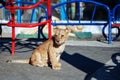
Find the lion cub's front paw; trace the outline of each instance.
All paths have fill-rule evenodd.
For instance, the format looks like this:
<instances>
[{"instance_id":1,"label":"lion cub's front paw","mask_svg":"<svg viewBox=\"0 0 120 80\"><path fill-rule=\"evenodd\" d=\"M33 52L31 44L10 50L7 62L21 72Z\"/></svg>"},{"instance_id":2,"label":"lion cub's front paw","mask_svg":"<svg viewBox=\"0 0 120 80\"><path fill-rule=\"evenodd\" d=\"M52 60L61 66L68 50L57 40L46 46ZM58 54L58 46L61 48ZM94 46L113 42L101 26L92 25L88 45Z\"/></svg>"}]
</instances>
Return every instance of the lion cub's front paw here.
<instances>
[{"instance_id":1,"label":"lion cub's front paw","mask_svg":"<svg viewBox=\"0 0 120 80\"><path fill-rule=\"evenodd\" d=\"M57 63L52 65L52 69L56 70L60 70L61 68L61 63Z\"/></svg>"}]
</instances>

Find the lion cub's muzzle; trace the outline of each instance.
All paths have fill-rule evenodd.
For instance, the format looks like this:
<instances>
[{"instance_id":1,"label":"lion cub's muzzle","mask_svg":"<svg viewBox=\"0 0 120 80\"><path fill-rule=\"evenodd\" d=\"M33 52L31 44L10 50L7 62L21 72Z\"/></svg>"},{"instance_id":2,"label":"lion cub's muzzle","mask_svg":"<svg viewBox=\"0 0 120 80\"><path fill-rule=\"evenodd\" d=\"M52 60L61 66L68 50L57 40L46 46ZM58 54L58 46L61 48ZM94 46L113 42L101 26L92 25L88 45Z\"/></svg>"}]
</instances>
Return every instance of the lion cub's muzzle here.
<instances>
[{"instance_id":1,"label":"lion cub's muzzle","mask_svg":"<svg viewBox=\"0 0 120 80\"><path fill-rule=\"evenodd\" d=\"M60 45L64 44L66 42L58 41L60 40L55 40L55 44Z\"/></svg>"}]
</instances>

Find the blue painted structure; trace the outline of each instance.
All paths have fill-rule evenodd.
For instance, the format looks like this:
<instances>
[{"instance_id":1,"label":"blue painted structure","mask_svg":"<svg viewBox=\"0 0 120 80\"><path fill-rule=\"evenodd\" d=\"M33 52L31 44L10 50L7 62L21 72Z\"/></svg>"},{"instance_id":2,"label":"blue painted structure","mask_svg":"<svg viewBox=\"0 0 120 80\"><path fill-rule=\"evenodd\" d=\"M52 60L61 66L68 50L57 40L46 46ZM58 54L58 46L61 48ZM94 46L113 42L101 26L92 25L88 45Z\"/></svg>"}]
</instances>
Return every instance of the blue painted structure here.
<instances>
[{"instance_id":1,"label":"blue painted structure","mask_svg":"<svg viewBox=\"0 0 120 80\"><path fill-rule=\"evenodd\" d=\"M36 9L33 9L32 11L32 15L33 17L31 21L36 21L36 16L37 18L36 14L37 16L36 11ZM33 3L36 3L36 0L33 0Z\"/></svg>"},{"instance_id":2,"label":"blue painted structure","mask_svg":"<svg viewBox=\"0 0 120 80\"><path fill-rule=\"evenodd\" d=\"M21 24L21 10L18 10L17 14L18 16L17 20L19 24L20 22ZM18 6L21 6L21 3L18 3ZM20 2L22 0L17 0L17 2Z\"/></svg>"},{"instance_id":3,"label":"blue painted structure","mask_svg":"<svg viewBox=\"0 0 120 80\"><path fill-rule=\"evenodd\" d=\"M119 29L120 23L120 19L119 21L120 17L119 15L120 11L120 4L117 4L113 9L111 12L111 18L112 20L111 21L112 25L114 24L116 26L112 26L113 27L111 28L115 28L119 31L118 32L115 36L115 37L112 38L112 41L114 41L118 40L118 38L120 35L120 27ZM102 30L102 33L105 38L107 38L107 34L106 36L105 31L106 27L104 26Z\"/></svg>"},{"instance_id":4,"label":"blue painted structure","mask_svg":"<svg viewBox=\"0 0 120 80\"><path fill-rule=\"evenodd\" d=\"M61 10L60 17L61 15L61 20L65 20L65 7L66 9L65 5L63 6L61 6L60 12ZM60 3L66 2L66 0L59 0L62 2Z\"/></svg>"},{"instance_id":5,"label":"blue painted structure","mask_svg":"<svg viewBox=\"0 0 120 80\"><path fill-rule=\"evenodd\" d=\"M104 25L103 31L102 29L103 34L104 32L104 28L107 28L105 27L108 26L108 35L103 36L107 39L105 40L108 40L108 43L111 43L112 39L113 40L111 35L112 33L111 29L112 31L112 24L116 22L115 19L115 15L116 17L115 12L117 7L120 6L120 4L116 5L114 9L111 11L109 7L107 5L97 2L90 0L70 0L72 1L64 2L63 2L59 4L57 4L51 7L51 11L52 9L51 13L55 8L61 7L68 4L76 2L78 3L81 2L86 2L84 3L88 2L91 3L95 5L94 8L93 13L92 11L92 16L90 20L91 21L85 22L80 20L80 18L78 18L78 20L74 22L75 21L70 21L68 18L68 14L67 16L65 8L64 6L64 11L65 15L64 13L64 19L60 19L63 20L65 20L65 22L60 21L62 22L52 21L52 25ZM104 23L97 22L93 20L96 9L96 6L100 6L106 9L107 11L108 17L107 21L103 22ZM35 4L32 2L17 2L14 4L21 4L19 3L23 4L21 3L32 5L30 4ZM49 19L45 16L42 16L40 17L38 22L41 22L41 19L46 18L44 19ZM46 16L47 14L47 8L41 5L39 6L41 7L45 10ZM42 33L42 31L43 30L39 29L38 34ZM33 16L32 14L30 22L33 20ZM78 9L78 13L80 13L80 9ZM0 8L3 8L1 5ZM117 37L119 36L115 36L115 38ZM81 14L77 15L80 16L80 15ZM39 35L38 37L40 38ZM19 15L20 17L20 14Z\"/></svg>"},{"instance_id":6,"label":"blue painted structure","mask_svg":"<svg viewBox=\"0 0 120 80\"><path fill-rule=\"evenodd\" d=\"M111 18L111 14L110 10L108 6L104 4L90 0L72 0L70 1L65 2L58 4L54 5L51 10L53 10L50 12L53 12L54 9L71 3L78 3L83 2L87 3L85 2L89 3L87 2L94 4L95 5L92 15L91 20L87 23L82 22L79 18L78 18L77 22L74 22L69 20L66 12L64 10L65 14L66 22L61 22L53 21L52 24L55 25L106 25L104 26L108 25L109 26L108 29L108 39L107 37L108 43L111 43L111 39L112 41L111 36L112 38L111 33L111 27L112 29L111 24L112 19ZM106 9L107 10L108 18L106 22L104 23L98 23L97 21L97 23L93 20L96 9L96 6L100 6ZM80 13L80 10L79 8L77 13ZM80 14L77 15L80 16ZM78 7L80 8L80 6Z\"/></svg>"}]
</instances>

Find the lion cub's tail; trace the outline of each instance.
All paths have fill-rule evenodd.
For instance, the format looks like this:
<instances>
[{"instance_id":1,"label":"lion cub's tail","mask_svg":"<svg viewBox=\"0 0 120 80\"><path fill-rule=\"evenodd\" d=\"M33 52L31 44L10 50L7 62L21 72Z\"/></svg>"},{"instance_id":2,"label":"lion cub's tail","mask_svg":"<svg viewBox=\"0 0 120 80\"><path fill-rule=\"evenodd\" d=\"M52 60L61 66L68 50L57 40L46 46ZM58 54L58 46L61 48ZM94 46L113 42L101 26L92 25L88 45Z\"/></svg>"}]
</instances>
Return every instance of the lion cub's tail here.
<instances>
[{"instance_id":1,"label":"lion cub's tail","mask_svg":"<svg viewBox=\"0 0 120 80\"><path fill-rule=\"evenodd\" d=\"M8 60L5 62L10 63L29 63L31 61L29 59L25 59L23 60Z\"/></svg>"}]
</instances>

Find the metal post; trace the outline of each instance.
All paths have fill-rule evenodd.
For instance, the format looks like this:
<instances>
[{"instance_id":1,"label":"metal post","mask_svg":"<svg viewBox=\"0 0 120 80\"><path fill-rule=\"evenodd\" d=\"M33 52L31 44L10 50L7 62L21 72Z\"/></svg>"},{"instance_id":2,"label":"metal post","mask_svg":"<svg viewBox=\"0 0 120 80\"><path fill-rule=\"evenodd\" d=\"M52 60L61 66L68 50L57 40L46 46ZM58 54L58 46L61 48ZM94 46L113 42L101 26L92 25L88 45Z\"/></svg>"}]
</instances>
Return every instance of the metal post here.
<instances>
[{"instance_id":1,"label":"metal post","mask_svg":"<svg viewBox=\"0 0 120 80\"><path fill-rule=\"evenodd\" d=\"M31 21L36 21L36 9L34 7L33 11L32 15L33 13L33 20ZM36 0L33 0L33 3L36 3Z\"/></svg>"},{"instance_id":2,"label":"metal post","mask_svg":"<svg viewBox=\"0 0 120 80\"><path fill-rule=\"evenodd\" d=\"M49 0L47 0L47 4L48 14L48 38L51 39L52 37L52 33L51 20L51 1Z\"/></svg>"},{"instance_id":3,"label":"metal post","mask_svg":"<svg viewBox=\"0 0 120 80\"><path fill-rule=\"evenodd\" d=\"M11 25L12 29L12 55L14 55L15 51L15 10L13 9L10 10L11 14L11 19L12 27ZM9 0L10 4L11 2L11 7L15 6L13 4L13 0Z\"/></svg>"},{"instance_id":4,"label":"metal post","mask_svg":"<svg viewBox=\"0 0 120 80\"><path fill-rule=\"evenodd\" d=\"M61 15L61 20L65 20L65 14L64 10L65 6L63 6L65 5L61 6L61 10L60 17ZM67 1L65 0L61 0L61 3Z\"/></svg>"},{"instance_id":5,"label":"metal post","mask_svg":"<svg viewBox=\"0 0 120 80\"><path fill-rule=\"evenodd\" d=\"M17 16L18 15L17 19L18 23L21 23L21 10L19 9L18 10ZM18 3L19 8L20 7L21 5L21 3ZM17 0L19 2L22 0Z\"/></svg>"}]
</instances>

